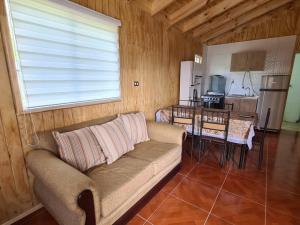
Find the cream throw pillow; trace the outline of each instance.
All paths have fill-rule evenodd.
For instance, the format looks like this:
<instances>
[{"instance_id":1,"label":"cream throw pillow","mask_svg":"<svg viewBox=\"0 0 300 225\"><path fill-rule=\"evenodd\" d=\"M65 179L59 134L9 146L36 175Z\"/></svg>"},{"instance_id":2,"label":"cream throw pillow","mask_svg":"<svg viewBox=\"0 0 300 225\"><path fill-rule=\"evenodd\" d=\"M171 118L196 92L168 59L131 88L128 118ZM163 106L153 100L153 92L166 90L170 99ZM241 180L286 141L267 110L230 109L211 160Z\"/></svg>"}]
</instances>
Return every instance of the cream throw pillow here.
<instances>
[{"instance_id":1,"label":"cream throw pillow","mask_svg":"<svg viewBox=\"0 0 300 225\"><path fill-rule=\"evenodd\" d=\"M107 159L107 163L110 164L117 160L120 157L124 154L134 149L133 143L132 142L129 138L125 128L124 125L123 121L119 118L116 119L110 122L104 124L92 126L90 127L92 132L93 132L101 146L105 155Z\"/></svg>"},{"instance_id":2,"label":"cream throw pillow","mask_svg":"<svg viewBox=\"0 0 300 225\"><path fill-rule=\"evenodd\" d=\"M96 138L88 127L64 133L60 133L56 131L52 133L58 145L59 154L62 159L69 164L83 172L95 166L105 163L106 161L105 157L102 151L101 147Z\"/></svg>"},{"instance_id":3,"label":"cream throw pillow","mask_svg":"<svg viewBox=\"0 0 300 225\"><path fill-rule=\"evenodd\" d=\"M125 126L125 127L130 139L133 143L133 144L137 144L143 142L148 141L150 140L148 134L145 116L144 117L144 113L140 112L139 113L135 113L125 114L120 115L119 118L121 118Z\"/></svg>"}]
</instances>

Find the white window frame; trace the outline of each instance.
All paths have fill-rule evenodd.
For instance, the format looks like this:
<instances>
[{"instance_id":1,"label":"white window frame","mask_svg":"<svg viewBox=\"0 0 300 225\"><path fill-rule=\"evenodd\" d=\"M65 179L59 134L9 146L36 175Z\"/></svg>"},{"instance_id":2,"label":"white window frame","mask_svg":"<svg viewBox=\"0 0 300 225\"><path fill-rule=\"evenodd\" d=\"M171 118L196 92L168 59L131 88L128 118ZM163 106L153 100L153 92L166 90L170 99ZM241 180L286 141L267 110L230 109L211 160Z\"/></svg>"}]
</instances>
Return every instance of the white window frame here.
<instances>
[{"instance_id":1,"label":"white window frame","mask_svg":"<svg viewBox=\"0 0 300 225\"><path fill-rule=\"evenodd\" d=\"M71 108L81 106L108 103L114 102L118 102L122 101L123 92L122 89L121 63L120 46L120 30L121 22L117 19L110 17L85 7L75 3L68 0L48 0L80 11L85 13L87 12L93 14L91 15L99 16L103 19L108 22L113 22L119 25L117 36L118 60L118 67L119 97L113 98L102 99L98 99L86 101L80 101L67 103L57 104L32 108L26 108L25 102L27 98L25 93L24 82L22 78L21 69L18 50L17 49L17 44L12 23L11 11L8 2L10 0L4 0L4 4L5 8L7 27L4 28L4 41L6 54L8 58L8 67L12 82L13 90L16 103L17 113L24 113L39 112L51 110L67 108Z\"/></svg>"}]
</instances>

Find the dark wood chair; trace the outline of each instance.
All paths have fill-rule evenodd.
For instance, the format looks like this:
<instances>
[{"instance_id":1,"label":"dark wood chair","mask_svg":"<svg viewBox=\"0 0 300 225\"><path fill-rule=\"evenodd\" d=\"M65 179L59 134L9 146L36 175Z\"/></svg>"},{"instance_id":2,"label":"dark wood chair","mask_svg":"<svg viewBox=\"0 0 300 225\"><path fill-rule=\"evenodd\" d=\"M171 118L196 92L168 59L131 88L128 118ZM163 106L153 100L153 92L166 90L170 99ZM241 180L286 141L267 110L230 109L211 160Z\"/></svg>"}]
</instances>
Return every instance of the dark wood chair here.
<instances>
[{"instance_id":1,"label":"dark wood chair","mask_svg":"<svg viewBox=\"0 0 300 225\"><path fill-rule=\"evenodd\" d=\"M200 137L200 142L199 161L200 159L200 155L205 152L204 147L206 142L212 142L219 145L223 145L223 149L220 152L220 157L219 159L221 168L225 165L226 161L226 157L228 149L228 141L227 143L229 125L230 115L230 110L212 109L202 108L201 111L200 127L198 132Z\"/></svg>"},{"instance_id":2,"label":"dark wood chair","mask_svg":"<svg viewBox=\"0 0 300 225\"><path fill-rule=\"evenodd\" d=\"M265 126L261 129L257 130L253 140L253 144L259 146L259 153L258 164L258 168L260 169L262 165L264 154L264 146L265 138L269 121L271 110L272 109L268 108L264 125Z\"/></svg>"},{"instance_id":3,"label":"dark wood chair","mask_svg":"<svg viewBox=\"0 0 300 225\"><path fill-rule=\"evenodd\" d=\"M185 126L190 128L188 131L188 133L191 137L192 141L191 146L191 157L193 157L194 138L195 124L195 117L196 107L194 106L187 106L177 105L173 105L172 107L172 111L171 124L175 124Z\"/></svg>"}]
</instances>

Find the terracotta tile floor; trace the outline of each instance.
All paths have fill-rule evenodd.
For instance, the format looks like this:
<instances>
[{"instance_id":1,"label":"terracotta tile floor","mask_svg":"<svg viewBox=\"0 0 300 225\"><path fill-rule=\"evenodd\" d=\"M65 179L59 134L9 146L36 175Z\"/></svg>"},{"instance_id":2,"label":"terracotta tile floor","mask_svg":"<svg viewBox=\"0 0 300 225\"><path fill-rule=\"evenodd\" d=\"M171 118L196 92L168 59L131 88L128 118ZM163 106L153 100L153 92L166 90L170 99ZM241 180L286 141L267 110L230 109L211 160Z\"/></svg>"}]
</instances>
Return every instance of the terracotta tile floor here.
<instances>
[{"instance_id":1,"label":"terracotta tile floor","mask_svg":"<svg viewBox=\"0 0 300 225\"><path fill-rule=\"evenodd\" d=\"M300 225L300 133L287 131L283 131L279 134L269 134L265 144L265 157L263 169L259 170L256 168L258 155L256 151L252 151L248 153L246 168L243 170L238 169L231 163L224 169L220 169L215 156L210 155L202 161L200 163L192 159L184 151L183 156L182 168L179 173L166 184L161 191L156 194L150 201L128 224L133 225L151 224L164 225L266 225ZM57 225L47 212L43 211L24 224L29 225ZM238 150L235 155L238 159Z\"/></svg>"}]
</instances>

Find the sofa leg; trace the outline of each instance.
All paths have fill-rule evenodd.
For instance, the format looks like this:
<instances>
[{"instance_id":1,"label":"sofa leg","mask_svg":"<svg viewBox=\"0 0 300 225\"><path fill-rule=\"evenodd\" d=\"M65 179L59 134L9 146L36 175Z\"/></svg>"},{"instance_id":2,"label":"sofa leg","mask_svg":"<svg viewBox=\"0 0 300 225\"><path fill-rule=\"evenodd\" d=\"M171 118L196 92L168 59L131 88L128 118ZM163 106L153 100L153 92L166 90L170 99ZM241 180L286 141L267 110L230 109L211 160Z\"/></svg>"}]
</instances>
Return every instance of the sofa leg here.
<instances>
[{"instance_id":1,"label":"sofa leg","mask_svg":"<svg viewBox=\"0 0 300 225\"><path fill-rule=\"evenodd\" d=\"M85 225L96 225L95 209L94 206L93 195L91 191L90 190L86 190L82 192L81 193L78 197L77 201L80 208L83 209L86 215L86 218Z\"/></svg>"}]
</instances>

